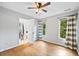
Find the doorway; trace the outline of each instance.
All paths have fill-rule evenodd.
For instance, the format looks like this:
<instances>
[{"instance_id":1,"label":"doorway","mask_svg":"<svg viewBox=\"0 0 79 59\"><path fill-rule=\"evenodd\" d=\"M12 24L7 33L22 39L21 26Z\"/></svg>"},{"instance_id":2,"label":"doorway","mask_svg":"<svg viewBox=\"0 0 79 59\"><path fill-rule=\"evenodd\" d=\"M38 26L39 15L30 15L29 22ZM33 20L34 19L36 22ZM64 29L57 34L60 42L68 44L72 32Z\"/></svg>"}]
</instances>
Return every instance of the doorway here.
<instances>
[{"instance_id":1,"label":"doorway","mask_svg":"<svg viewBox=\"0 0 79 59\"><path fill-rule=\"evenodd\" d=\"M36 32L37 32L36 28L37 28L35 19L28 19L20 18L19 21L19 44L32 43L36 40Z\"/></svg>"}]
</instances>

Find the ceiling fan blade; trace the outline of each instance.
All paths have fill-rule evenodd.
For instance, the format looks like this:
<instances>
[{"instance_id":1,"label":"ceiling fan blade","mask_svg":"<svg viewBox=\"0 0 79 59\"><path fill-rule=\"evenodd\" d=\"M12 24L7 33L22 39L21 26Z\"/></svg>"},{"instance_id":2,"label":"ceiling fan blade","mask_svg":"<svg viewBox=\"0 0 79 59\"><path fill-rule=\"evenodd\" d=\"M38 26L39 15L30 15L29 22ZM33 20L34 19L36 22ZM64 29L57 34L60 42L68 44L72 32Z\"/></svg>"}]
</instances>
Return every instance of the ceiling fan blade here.
<instances>
[{"instance_id":1,"label":"ceiling fan blade","mask_svg":"<svg viewBox=\"0 0 79 59\"><path fill-rule=\"evenodd\" d=\"M39 8L42 6L42 3L38 2L35 2L36 7Z\"/></svg>"},{"instance_id":2,"label":"ceiling fan blade","mask_svg":"<svg viewBox=\"0 0 79 59\"><path fill-rule=\"evenodd\" d=\"M29 7L26 9L36 9L36 7Z\"/></svg>"},{"instance_id":3,"label":"ceiling fan blade","mask_svg":"<svg viewBox=\"0 0 79 59\"><path fill-rule=\"evenodd\" d=\"M47 6L50 5L50 2L48 2L43 5L40 7L42 8Z\"/></svg>"},{"instance_id":4,"label":"ceiling fan blade","mask_svg":"<svg viewBox=\"0 0 79 59\"><path fill-rule=\"evenodd\" d=\"M47 12L47 10L42 9L42 11Z\"/></svg>"}]
</instances>

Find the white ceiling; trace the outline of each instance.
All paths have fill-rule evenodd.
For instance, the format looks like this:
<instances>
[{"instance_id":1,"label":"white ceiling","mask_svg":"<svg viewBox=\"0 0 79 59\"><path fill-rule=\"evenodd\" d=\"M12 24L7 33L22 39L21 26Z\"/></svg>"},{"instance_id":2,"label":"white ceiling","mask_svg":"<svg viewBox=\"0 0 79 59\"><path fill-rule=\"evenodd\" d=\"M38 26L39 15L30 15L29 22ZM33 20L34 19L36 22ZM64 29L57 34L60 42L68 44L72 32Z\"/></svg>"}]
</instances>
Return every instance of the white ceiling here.
<instances>
[{"instance_id":1,"label":"white ceiling","mask_svg":"<svg viewBox=\"0 0 79 59\"><path fill-rule=\"evenodd\" d=\"M34 6L34 3L33 2L4 2L2 4L0 3L0 5L4 7L12 10L17 12L19 12L30 16L34 18L41 19L41 18L49 17L49 16L52 16L60 13L68 12L74 10L78 8L79 4L78 2L51 2L51 5L50 5L44 8L45 9L47 10L47 13L44 12L43 11L41 11L37 14L35 13L35 9L29 10L29 9L27 9L27 7L31 7L31 6ZM68 11L64 11L64 10L68 10ZM69 9L69 10L68 9ZM70 10L71 9L71 10Z\"/></svg>"}]
</instances>

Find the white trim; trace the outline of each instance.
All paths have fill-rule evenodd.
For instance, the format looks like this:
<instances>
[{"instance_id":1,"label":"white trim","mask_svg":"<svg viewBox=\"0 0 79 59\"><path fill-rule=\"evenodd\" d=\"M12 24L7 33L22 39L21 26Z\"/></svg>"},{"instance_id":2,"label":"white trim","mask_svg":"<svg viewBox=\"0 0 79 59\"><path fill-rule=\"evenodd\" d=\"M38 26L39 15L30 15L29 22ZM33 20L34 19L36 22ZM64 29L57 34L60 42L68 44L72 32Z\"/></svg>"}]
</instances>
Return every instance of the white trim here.
<instances>
[{"instance_id":1,"label":"white trim","mask_svg":"<svg viewBox=\"0 0 79 59\"><path fill-rule=\"evenodd\" d=\"M58 30L58 39L65 40L65 39L60 37L60 24L61 22L59 18L58 27L59 25Z\"/></svg>"},{"instance_id":2,"label":"white trim","mask_svg":"<svg viewBox=\"0 0 79 59\"><path fill-rule=\"evenodd\" d=\"M44 41L55 44L65 47L65 45L59 43L54 41L43 40ZM41 40L43 39L39 39Z\"/></svg>"},{"instance_id":3,"label":"white trim","mask_svg":"<svg viewBox=\"0 0 79 59\"><path fill-rule=\"evenodd\" d=\"M2 49L1 48L0 52L6 51L6 50L14 48L20 45L16 45L8 48Z\"/></svg>"}]
</instances>

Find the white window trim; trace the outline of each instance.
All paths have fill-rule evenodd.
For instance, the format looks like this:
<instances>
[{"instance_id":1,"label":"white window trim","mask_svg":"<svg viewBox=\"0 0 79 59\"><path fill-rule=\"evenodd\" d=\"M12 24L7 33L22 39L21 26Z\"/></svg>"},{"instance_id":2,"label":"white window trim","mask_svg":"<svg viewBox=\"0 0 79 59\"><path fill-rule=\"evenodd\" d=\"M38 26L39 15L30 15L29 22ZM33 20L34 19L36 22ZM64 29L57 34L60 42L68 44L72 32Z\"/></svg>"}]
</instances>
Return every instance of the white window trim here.
<instances>
[{"instance_id":1,"label":"white window trim","mask_svg":"<svg viewBox=\"0 0 79 59\"><path fill-rule=\"evenodd\" d=\"M61 18L58 23L58 27L59 25L58 30L58 39L65 40L67 40L65 38L61 38L60 35L60 28Z\"/></svg>"}]
</instances>

